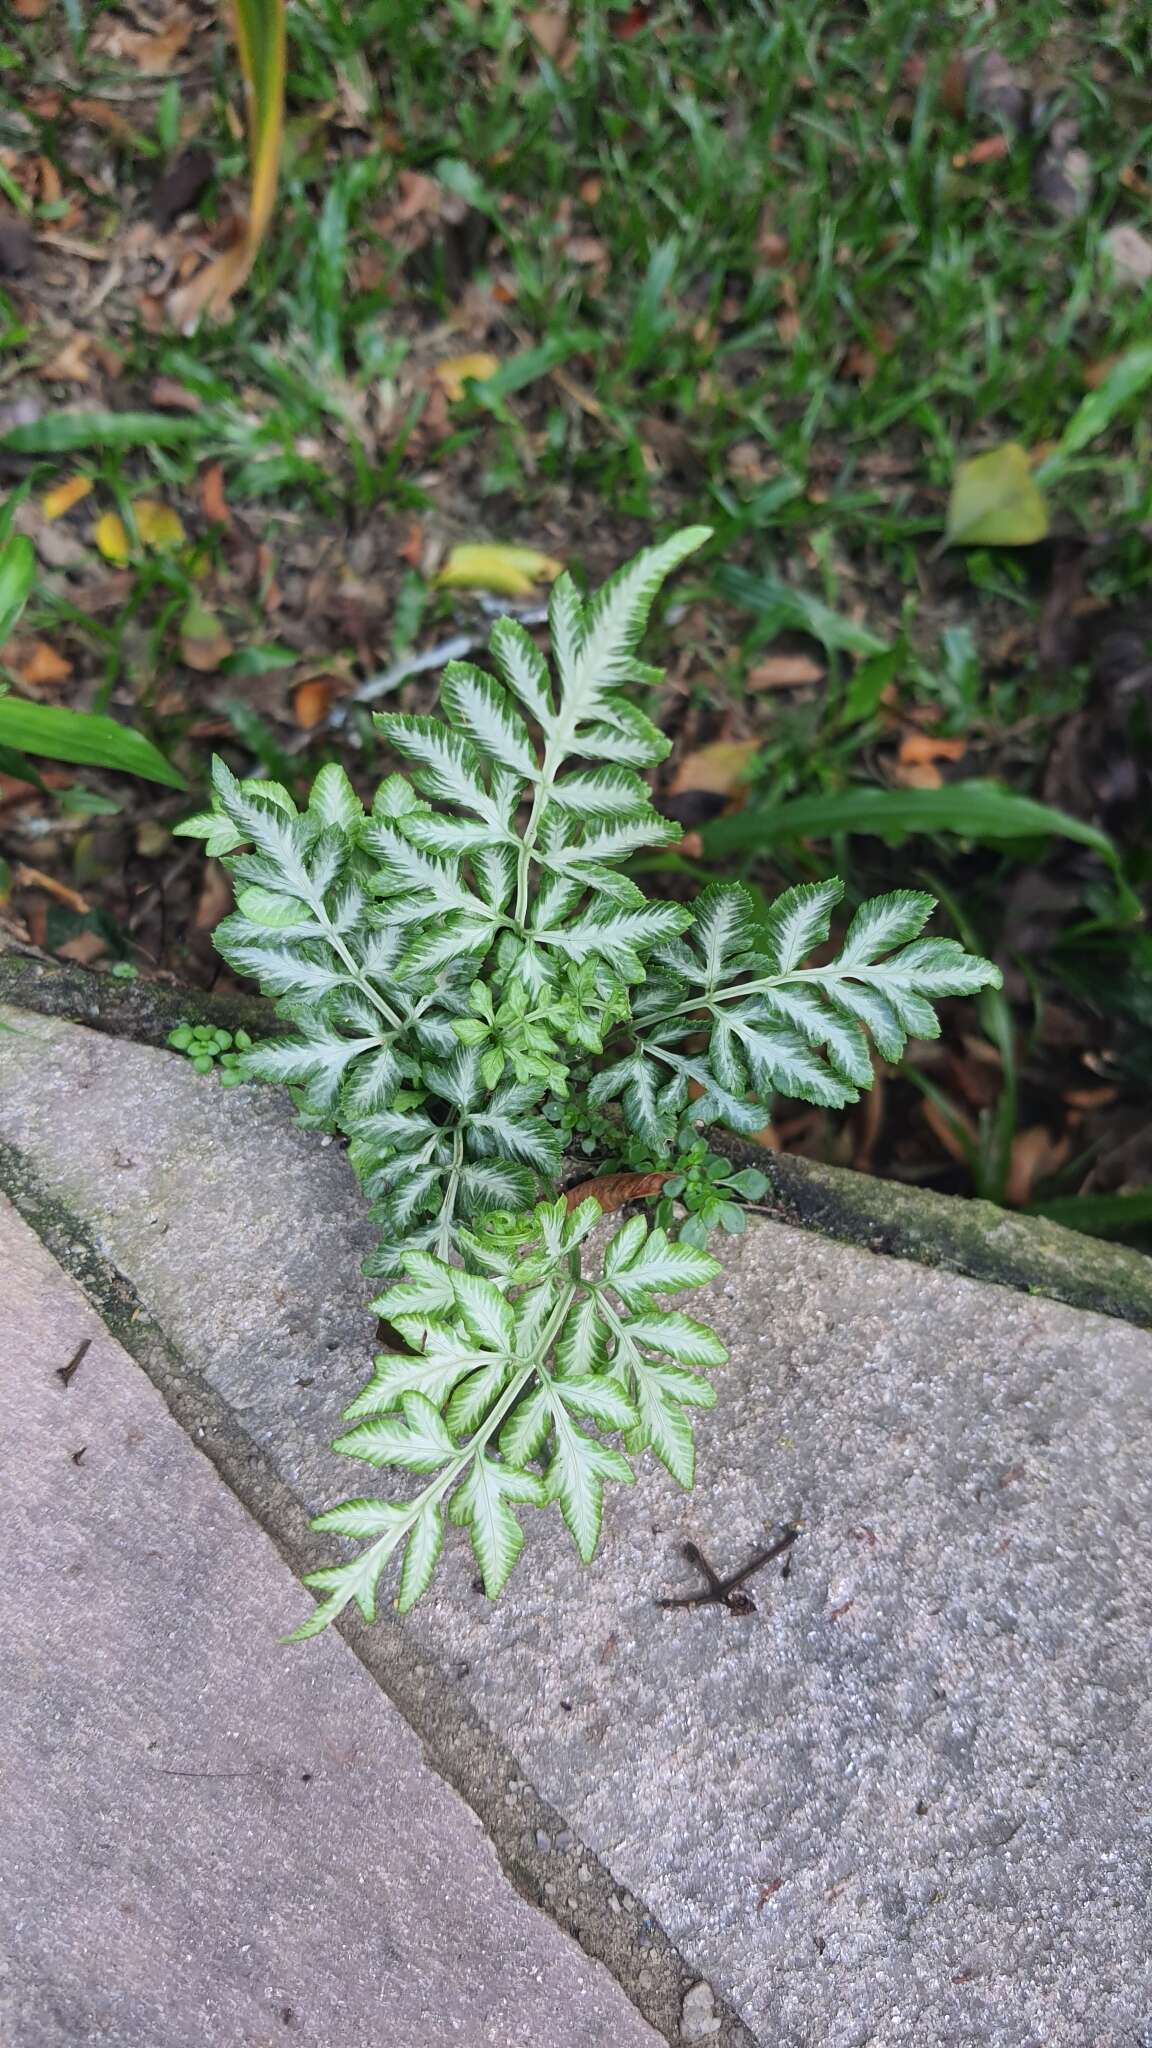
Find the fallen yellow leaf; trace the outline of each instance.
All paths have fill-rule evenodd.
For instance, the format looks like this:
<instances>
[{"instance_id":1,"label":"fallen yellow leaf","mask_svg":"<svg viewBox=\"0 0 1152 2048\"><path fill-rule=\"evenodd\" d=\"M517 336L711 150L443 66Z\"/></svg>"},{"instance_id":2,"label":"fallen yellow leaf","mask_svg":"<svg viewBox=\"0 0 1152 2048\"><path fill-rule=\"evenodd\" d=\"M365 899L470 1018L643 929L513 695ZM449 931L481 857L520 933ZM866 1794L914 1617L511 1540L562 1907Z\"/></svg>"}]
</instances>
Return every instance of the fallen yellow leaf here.
<instances>
[{"instance_id":1,"label":"fallen yellow leaf","mask_svg":"<svg viewBox=\"0 0 1152 2048\"><path fill-rule=\"evenodd\" d=\"M553 581L564 570L562 563L532 548L494 543L460 545L452 549L435 580L439 586L478 589L513 597L530 597L540 583Z\"/></svg>"},{"instance_id":2,"label":"fallen yellow leaf","mask_svg":"<svg viewBox=\"0 0 1152 2048\"><path fill-rule=\"evenodd\" d=\"M45 494L42 500L42 510L47 520L55 520L64 516L92 491L92 482L88 477L74 476Z\"/></svg>"},{"instance_id":3,"label":"fallen yellow leaf","mask_svg":"<svg viewBox=\"0 0 1152 2048\"><path fill-rule=\"evenodd\" d=\"M433 377L445 392L450 402L457 402L464 398L466 381L470 379L482 380L493 375L500 368L499 359L490 353L476 352L444 360L435 366Z\"/></svg>"},{"instance_id":4,"label":"fallen yellow leaf","mask_svg":"<svg viewBox=\"0 0 1152 2048\"><path fill-rule=\"evenodd\" d=\"M959 464L955 474L947 513L945 543L951 545L1025 546L1043 539L1049 530L1048 508L1034 475L1028 452L1019 444L1009 442Z\"/></svg>"},{"instance_id":5,"label":"fallen yellow leaf","mask_svg":"<svg viewBox=\"0 0 1152 2048\"><path fill-rule=\"evenodd\" d=\"M132 546L124 523L117 512L107 512L98 519L94 532L95 544L104 558L117 566L125 566L131 560Z\"/></svg>"},{"instance_id":6,"label":"fallen yellow leaf","mask_svg":"<svg viewBox=\"0 0 1152 2048\"><path fill-rule=\"evenodd\" d=\"M140 498L132 502L132 508L141 542L147 547L159 552L167 552L182 545L186 538L185 529L177 513L161 502L150 498Z\"/></svg>"}]
</instances>

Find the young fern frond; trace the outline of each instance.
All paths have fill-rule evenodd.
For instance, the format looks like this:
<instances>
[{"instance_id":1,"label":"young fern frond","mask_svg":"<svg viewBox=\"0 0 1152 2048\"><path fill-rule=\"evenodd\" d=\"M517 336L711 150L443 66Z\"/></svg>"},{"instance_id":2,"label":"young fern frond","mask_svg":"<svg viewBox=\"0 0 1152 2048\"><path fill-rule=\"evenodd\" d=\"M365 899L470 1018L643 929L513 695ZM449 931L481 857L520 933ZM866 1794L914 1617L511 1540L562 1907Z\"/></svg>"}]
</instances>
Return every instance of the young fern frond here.
<instances>
[{"instance_id":1,"label":"young fern frond","mask_svg":"<svg viewBox=\"0 0 1152 2048\"><path fill-rule=\"evenodd\" d=\"M628 1457L650 1449L683 1487L694 1479L691 1409L713 1405L707 1371L726 1357L714 1333L660 1300L720 1271L706 1252L632 1217L596 1263L585 1242L600 1208L586 1201L570 1217L559 1194L566 1144L638 1146L665 1158L685 1117L757 1131L778 1093L838 1107L872 1083L872 1052L897 1059L909 1034L936 1035L935 999L971 993L999 976L950 940L921 937L933 899L901 891L860 908L835 955L826 959L838 881L789 889L763 918L740 884L709 887L694 907L649 899L620 866L636 851L676 840L679 829L654 811L643 774L668 753L668 741L622 690L660 677L638 661L638 645L660 582L708 536L694 527L643 553L586 602L566 575L555 583L549 612L555 675L521 624L504 619L492 631L493 675L468 662L444 668L440 717L385 713L375 721L410 773L385 778L368 814L341 767L322 768L303 811L283 786L214 769L212 807L176 829L201 838L237 881L235 909L215 934L222 956L275 1000L286 1033L238 1055L235 1072L289 1086L303 1120L343 1135L381 1236L366 1270L396 1283L374 1304L408 1348L383 1353L336 1447L374 1466L428 1477L410 1499L351 1499L316 1524L367 1547L311 1578L319 1604L298 1635L315 1634L351 1601L371 1620L383 1571L401 1559L396 1604L406 1610L428 1587L444 1544L444 1517L468 1529L488 1593L500 1591L522 1548L521 1509L556 1505L585 1561L598 1542L605 1484L633 1479Z\"/></svg>"}]
</instances>

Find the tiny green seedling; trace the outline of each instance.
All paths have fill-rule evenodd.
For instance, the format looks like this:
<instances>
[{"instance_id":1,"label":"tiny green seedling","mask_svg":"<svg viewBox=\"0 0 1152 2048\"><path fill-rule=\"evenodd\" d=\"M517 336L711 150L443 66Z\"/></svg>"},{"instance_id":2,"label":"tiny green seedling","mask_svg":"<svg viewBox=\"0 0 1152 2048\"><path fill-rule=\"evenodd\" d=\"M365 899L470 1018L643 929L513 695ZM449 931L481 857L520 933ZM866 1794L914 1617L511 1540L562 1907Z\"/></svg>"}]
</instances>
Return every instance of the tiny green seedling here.
<instances>
[{"instance_id":1,"label":"tiny green seedling","mask_svg":"<svg viewBox=\"0 0 1152 2048\"><path fill-rule=\"evenodd\" d=\"M303 812L279 783L237 779L217 761L212 807L178 827L224 861L237 883L236 908L215 933L222 956L278 1003L286 1034L251 1047L205 1027L181 1027L172 1040L203 1071L288 1085L306 1123L343 1136L380 1236L366 1269L387 1283L372 1305L394 1333L335 1447L369 1467L421 1477L417 1492L358 1495L320 1516L315 1526L360 1544L358 1552L309 1576L320 1602L296 1634L316 1634L353 1600L371 1621L385 1568L400 1560L396 1605L408 1610L430 1585L450 1522L468 1529L488 1594L501 1591L523 1547L522 1510L558 1506L583 1561L597 1548L606 1483L633 1483L631 1458L650 1450L685 1489L694 1478L693 1412L717 1400L707 1374L728 1355L716 1333L665 1301L721 1273L702 1241L714 1224L732 1230L764 1177L717 1161L691 1127L717 1124L754 1135L777 1093L838 1107L873 1083L871 1045L894 1061L911 1035L938 1035L933 999L972 993L1000 976L951 939L921 936L935 900L907 890L862 905L829 955L839 881L792 887L761 918L740 884L711 885L694 905L649 899L621 867L632 853L678 839L679 829L654 811L644 776L670 745L626 691L660 679L636 651L659 585L708 535L694 527L643 553L586 602L566 574L554 584L549 615L555 675L522 624L499 621L490 640L496 676L459 661L443 670L440 717L382 714L376 722L411 774L388 776L367 812L341 767L322 767ZM598 1251L589 1242L603 1209L592 1195L570 1207L563 1186L636 1151L669 1165L689 1222L674 1241L671 1191L656 1223L632 1214Z\"/></svg>"},{"instance_id":2,"label":"tiny green seedling","mask_svg":"<svg viewBox=\"0 0 1152 2048\"><path fill-rule=\"evenodd\" d=\"M199 1074L217 1073L222 1086L232 1087L240 1084L246 1077L241 1068L242 1056L253 1048L251 1035L241 1029L234 1033L218 1026L182 1024L176 1027L168 1036L167 1042L173 1049L185 1054Z\"/></svg>"}]
</instances>

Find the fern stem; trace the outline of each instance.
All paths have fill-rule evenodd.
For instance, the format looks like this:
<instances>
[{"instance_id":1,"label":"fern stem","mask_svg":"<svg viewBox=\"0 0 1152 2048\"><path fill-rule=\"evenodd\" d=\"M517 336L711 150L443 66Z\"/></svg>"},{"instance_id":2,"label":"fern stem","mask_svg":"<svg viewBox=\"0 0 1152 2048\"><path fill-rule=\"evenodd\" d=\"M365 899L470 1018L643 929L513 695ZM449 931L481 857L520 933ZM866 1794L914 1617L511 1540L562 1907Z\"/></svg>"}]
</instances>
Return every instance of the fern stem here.
<instances>
[{"instance_id":1,"label":"fern stem","mask_svg":"<svg viewBox=\"0 0 1152 2048\"><path fill-rule=\"evenodd\" d=\"M453 1131L453 1156L439 1219L437 1239L437 1256L447 1263L450 1255L455 1208L464 1157L464 1128L462 1122L458 1122Z\"/></svg>"},{"instance_id":2,"label":"fern stem","mask_svg":"<svg viewBox=\"0 0 1152 2048\"><path fill-rule=\"evenodd\" d=\"M733 1001L764 993L770 993L773 989L807 981L824 984L831 980L861 978L858 969L842 969L835 962L815 968L791 970L785 974L714 988L706 993L700 993L678 1006L642 1020L643 1030L649 1031L667 1023L696 1014L703 1027L705 1020L698 1013L720 1001Z\"/></svg>"},{"instance_id":3,"label":"fern stem","mask_svg":"<svg viewBox=\"0 0 1152 2048\"><path fill-rule=\"evenodd\" d=\"M318 913L325 925L327 941L348 969L356 986L380 1012L391 1027L397 1030L403 1028L402 1021L385 1000L373 987L338 934L332 928L322 900L318 906Z\"/></svg>"}]
</instances>

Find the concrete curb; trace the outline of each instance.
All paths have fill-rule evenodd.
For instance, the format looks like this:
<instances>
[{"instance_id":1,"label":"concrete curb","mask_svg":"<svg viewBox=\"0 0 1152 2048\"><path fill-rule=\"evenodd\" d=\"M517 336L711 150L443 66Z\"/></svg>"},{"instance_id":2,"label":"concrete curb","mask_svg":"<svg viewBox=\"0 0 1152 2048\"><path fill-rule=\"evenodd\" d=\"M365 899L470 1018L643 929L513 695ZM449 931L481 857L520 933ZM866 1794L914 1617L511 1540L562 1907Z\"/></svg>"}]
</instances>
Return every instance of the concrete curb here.
<instances>
[{"instance_id":1,"label":"concrete curb","mask_svg":"<svg viewBox=\"0 0 1152 2048\"><path fill-rule=\"evenodd\" d=\"M1144 1328L1152 1328L1152 1260L1131 1248L1085 1236L1050 1222L1001 1210L986 1202L968 1201L745 1145L727 1132L712 1134L717 1148L767 1173L774 1185L762 1213L831 1239L1092 1310ZM180 1022L210 1023L262 1033L278 1029L274 1008L259 998L239 995L221 996L141 980L129 983L13 948L0 952L0 1002L152 1046L164 1047L169 1032Z\"/></svg>"}]
</instances>

